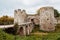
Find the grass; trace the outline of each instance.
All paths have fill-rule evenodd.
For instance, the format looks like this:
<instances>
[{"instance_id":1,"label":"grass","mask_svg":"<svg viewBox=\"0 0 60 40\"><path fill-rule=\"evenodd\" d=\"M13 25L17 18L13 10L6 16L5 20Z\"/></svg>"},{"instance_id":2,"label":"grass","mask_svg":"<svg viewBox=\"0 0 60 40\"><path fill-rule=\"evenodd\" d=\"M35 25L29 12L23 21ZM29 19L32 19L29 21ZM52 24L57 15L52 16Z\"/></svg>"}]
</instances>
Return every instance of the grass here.
<instances>
[{"instance_id":1,"label":"grass","mask_svg":"<svg viewBox=\"0 0 60 40\"><path fill-rule=\"evenodd\" d=\"M57 24L56 29L54 32L46 32L42 31L31 33L31 35L29 36L22 36L9 34L5 33L1 28L0 31L0 40L16 40L14 39L19 40L60 40L60 24ZM15 39L15 37L16 37L16 38Z\"/></svg>"},{"instance_id":2,"label":"grass","mask_svg":"<svg viewBox=\"0 0 60 40\"><path fill-rule=\"evenodd\" d=\"M56 39L60 38L60 33L52 33L54 34L48 33L48 35L35 35L27 36L23 37L25 36L21 37L20 36L18 37L17 35L17 40L58 40Z\"/></svg>"},{"instance_id":3,"label":"grass","mask_svg":"<svg viewBox=\"0 0 60 40\"><path fill-rule=\"evenodd\" d=\"M0 31L0 40L6 40L4 39L9 40L13 40L14 36L11 34L9 34L5 33L1 28Z\"/></svg>"}]
</instances>

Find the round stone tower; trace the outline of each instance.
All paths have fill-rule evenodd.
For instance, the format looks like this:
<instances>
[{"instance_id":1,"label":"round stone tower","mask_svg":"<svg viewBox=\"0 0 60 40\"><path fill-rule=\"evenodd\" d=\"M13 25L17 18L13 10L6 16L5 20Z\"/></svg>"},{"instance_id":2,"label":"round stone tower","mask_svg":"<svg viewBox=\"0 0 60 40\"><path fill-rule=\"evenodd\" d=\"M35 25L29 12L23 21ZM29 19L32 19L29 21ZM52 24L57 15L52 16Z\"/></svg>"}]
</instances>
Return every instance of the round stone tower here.
<instances>
[{"instance_id":1,"label":"round stone tower","mask_svg":"<svg viewBox=\"0 0 60 40\"><path fill-rule=\"evenodd\" d=\"M54 23L55 25L54 20L55 22L54 13L54 8L52 7L42 7L41 9L40 7L40 12L39 16L40 20L40 29L46 31L54 31L55 30L55 26Z\"/></svg>"}]
</instances>

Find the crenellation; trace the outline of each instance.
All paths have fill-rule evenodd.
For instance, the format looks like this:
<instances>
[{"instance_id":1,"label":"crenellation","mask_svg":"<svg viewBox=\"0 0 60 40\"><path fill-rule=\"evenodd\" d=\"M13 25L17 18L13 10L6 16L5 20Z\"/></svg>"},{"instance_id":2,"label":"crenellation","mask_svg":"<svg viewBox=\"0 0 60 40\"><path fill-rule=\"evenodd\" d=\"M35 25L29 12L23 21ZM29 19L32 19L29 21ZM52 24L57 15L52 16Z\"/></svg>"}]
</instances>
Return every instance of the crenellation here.
<instances>
[{"instance_id":1,"label":"crenellation","mask_svg":"<svg viewBox=\"0 0 60 40\"><path fill-rule=\"evenodd\" d=\"M22 12L27 12L24 10L22 10Z\"/></svg>"},{"instance_id":2,"label":"crenellation","mask_svg":"<svg viewBox=\"0 0 60 40\"><path fill-rule=\"evenodd\" d=\"M18 25L25 25L24 27L23 26L21 26L23 28L22 30L25 30L23 31L24 35L27 35L28 34L29 35L32 32L32 29L34 29L35 25L39 25L39 30L43 30L43 31L54 31L55 30L55 26L57 25L55 23L57 23L57 20L55 19L55 17L54 17L54 8L53 7L43 7L39 9L39 14L35 14L35 15L29 15L29 14L26 14L26 11L24 10L19 9L14 11L15 13L14 13L14 23L16 23L17 21ZM22 32L19 30L19 32ZM24 23L26 23L24 24ZM27 23L29 23L27 24ZM25 24L26 24L26 25Z\"/></svg>"},{"instance_id":3,"label":"crenellation","mask_svg":"<svg viewBox=\"0 0 60 40\"><path fill-rule=\"evenodd\" d=\"M14 13L17 13L17 10L14 10Z\"/></svg>"},{"instance_id":4,"label":"crenellation","mask_svg":"<svg viewBox=\"0 0 60 40\"><path fill-rule=\"evenodd\" d=\"M18 11L21 11L21 9L18 9Z\"/></svg>"}]
</instances>

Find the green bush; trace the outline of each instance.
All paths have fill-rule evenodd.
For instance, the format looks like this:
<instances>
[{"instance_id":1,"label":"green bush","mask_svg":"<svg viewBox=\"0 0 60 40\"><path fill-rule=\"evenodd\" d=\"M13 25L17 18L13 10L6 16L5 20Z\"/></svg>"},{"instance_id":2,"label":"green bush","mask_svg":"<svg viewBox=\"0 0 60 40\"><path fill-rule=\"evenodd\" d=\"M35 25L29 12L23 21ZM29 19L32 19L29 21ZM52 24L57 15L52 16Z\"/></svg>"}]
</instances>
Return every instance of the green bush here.
<instances>
[{"instance_id":1,"label":"green bush","mask_svg":"<svg viewBox=\"0 0 60 40\"><path fill-rule=\"evenodd\" d=\"M57 40L60 40L60 38L57 38Z\"/></svg>"},{"instance_id":2,"label":"green bush","mask_svg":"<svg viewBox=\"0 0 60 40\"><path fill-rule=\"evenodd\" d=\"M7 25L15 23L14 22L14 18L7 16L4 16L0 17L0 25Z\"/></svg>"},{"instance_id":3,"label":"green bush","mask_svg":"<svg viewBox=\"0 0 60 40\"><path fill-rule=\"evenodd\" d=\"M14 36L12 34L8 34L3 31L3 29L0 29L0 40L14 40Z\"/></svg>"},{"instance_id":4,"label":"green bush","mask_svg":"<svg viewBox=\"0 0 60 40\"><path fill-rule=\"evenodd\" d=\"M14 26L14 33L17 34L18 26L17 22Z\"/></svg>"}]
</instances>

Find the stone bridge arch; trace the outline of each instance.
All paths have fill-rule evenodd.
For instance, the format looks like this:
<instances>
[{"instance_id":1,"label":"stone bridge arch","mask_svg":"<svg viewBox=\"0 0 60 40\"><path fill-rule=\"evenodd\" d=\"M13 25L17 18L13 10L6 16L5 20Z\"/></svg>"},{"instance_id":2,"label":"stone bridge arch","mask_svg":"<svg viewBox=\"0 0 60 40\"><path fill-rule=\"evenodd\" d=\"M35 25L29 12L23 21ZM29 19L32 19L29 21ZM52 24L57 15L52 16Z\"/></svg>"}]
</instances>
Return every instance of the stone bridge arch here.
<instances>
[{"instance_id":1,"label":"stone bridge arch","mask_svg":"<svg viewBox=\"0 0 60 40\"><path fill-rule=\"evenodd\" d=\"M19 25L17 32L19 35L29 35L32 31L33 28L32 25L33 27L32 23L26 23Z\"/></svg>"}]
</instances>

